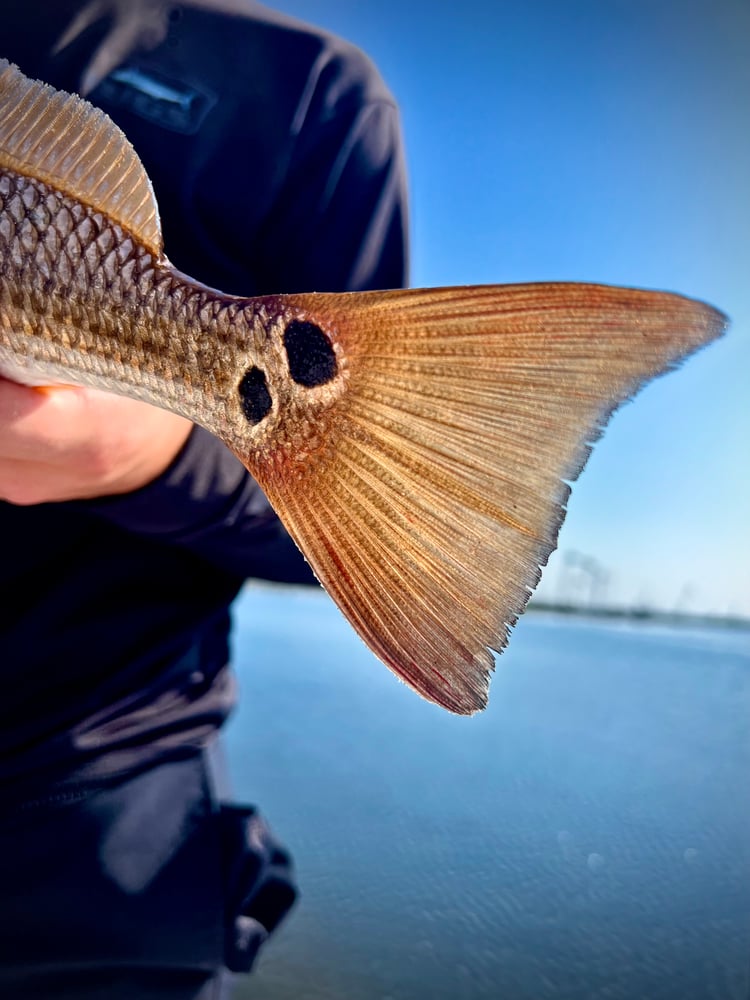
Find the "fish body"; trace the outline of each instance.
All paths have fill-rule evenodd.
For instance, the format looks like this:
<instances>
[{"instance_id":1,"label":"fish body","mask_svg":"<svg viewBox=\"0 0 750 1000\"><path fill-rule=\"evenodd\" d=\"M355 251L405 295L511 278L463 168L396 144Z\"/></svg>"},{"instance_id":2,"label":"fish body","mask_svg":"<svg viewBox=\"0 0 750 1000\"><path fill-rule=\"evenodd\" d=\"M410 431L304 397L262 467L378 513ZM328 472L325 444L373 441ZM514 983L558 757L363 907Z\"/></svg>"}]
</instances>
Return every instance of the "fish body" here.
<instances>
[{"instance_id":1,"label":"fish body","mask_svg":"<svg viewBox=\"0 0 750 1000\"><path fill-rule=\"evenodd\" d=\"M27 384L78 384L111 390L172 410L206 426L237 450L250 446L261 453L266 441L299 424L298 445L324 428L326 406L341 393L345 380L342 373L326 388L305 387L302 413L295 397L296 383L291 379L283 335L292 320L303 321L308 314L283 297L245 299L223 294L183 275L115 221L33 177L6 170L0 173L0 257L3 284L0 349L0 372ZM237 388L251 372L263 373L247 380L244 393ZM331 352L331 365L340 367Z\"/></svg>"},{"instance_id":2,"label":"fish body","mask_svg":"<svg viewBox=\"0 0 750 1000\"><path fill-rule=\"evenodd\" d=\"M722 332L726 318L709 306L676 295L597 285L561 283L334 294L275 295L249 299L222 294L176 271L163 254L157 207L148 177L123 134L105 115L78 98L25 78L16 68L0 61L0 373L31 384L73 383L109 390L174 410L220 436L255 476L319 578L365 641L390 668L424 696L455 712L469 713L485 706L494 650L501 651L554 546L570 488L613 410L646 382Z\"/></svg>"}]
</instances>

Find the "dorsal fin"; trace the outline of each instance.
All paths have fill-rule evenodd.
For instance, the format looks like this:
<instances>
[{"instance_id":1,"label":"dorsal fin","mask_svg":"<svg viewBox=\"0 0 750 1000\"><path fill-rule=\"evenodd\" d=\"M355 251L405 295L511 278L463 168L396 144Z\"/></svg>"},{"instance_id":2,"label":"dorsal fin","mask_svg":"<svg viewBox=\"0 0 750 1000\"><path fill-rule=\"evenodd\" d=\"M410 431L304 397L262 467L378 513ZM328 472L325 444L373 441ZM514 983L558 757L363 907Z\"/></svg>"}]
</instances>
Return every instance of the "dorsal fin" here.
<instances>
[{"instance_id":1,"label":"dorsal fin","mask_svg":"<svg viewBox=\"0 0 750 1000\"><path fill-rule=\"evenodd\" d=\"M162 239L157 205L150 181L135 151L121 130L102 112L79 97L55 90L46 84L28 79L17 67L2 58L0 64L0 166L37 178L108 217L129 231L157 257L162 251Z\"/></svg>"}]
</instances>

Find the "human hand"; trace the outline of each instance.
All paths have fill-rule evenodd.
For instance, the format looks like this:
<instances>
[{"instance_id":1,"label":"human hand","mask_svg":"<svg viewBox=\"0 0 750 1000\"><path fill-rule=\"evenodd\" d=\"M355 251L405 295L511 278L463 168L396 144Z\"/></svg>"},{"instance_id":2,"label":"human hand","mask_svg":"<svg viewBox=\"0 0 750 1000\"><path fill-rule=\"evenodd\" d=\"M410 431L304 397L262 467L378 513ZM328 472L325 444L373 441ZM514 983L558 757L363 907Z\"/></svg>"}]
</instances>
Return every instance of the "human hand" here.
<instances>
[{"instance_id":1,"label":"human hand","mask_svg":"<svg viewBox=\"0 0 750 1000\"><path fill-rule=\"evenodd\" d=\"M152 481L166 469L187 439L192 426L191 421L150 405L91 389L72 387L33 388L0 378L0 498L18 505L91 498L130 492Z\"/></svg>"}]
</instances>

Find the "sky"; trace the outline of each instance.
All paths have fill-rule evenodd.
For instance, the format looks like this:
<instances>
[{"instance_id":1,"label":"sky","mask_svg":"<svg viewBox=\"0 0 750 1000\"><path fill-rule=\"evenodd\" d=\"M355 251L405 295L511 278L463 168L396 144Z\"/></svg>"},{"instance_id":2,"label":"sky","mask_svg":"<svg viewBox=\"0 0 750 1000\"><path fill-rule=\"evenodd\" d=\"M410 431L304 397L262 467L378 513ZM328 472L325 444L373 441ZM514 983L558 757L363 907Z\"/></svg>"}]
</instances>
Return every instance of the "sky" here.
<instances>
[{"instance_id":1,"label":"sky","mask_svg":"<svg viewBox=\"0 0 750 1000\"><path fill-rule=\"evenodd\" d=\"M713 303L731 316L729 335L691 359L678 371L652 384L616 415L573 490L568 515L537 594L544 599L591 598L585 564L606 571L594 599L615 605L750 616L750 57L750 2L744 0L468 0L454 4L409 0L289 0L271 5L350 39L372 56L401 108L411 191L412 284L417 286L550 280L596 281L678 291Z\"/></svg>"}]
</instances>

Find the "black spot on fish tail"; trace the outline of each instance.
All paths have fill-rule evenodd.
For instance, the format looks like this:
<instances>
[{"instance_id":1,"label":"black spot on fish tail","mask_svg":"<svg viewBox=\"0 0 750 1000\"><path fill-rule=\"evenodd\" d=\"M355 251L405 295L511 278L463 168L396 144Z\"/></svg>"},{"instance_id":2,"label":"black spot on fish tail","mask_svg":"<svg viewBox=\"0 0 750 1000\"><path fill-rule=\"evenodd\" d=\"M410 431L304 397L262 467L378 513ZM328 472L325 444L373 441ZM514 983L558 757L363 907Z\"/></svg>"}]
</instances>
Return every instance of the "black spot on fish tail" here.
<instances>
[{"instance_id":1,"label":"black spot on fish tail","mask_svg":"<svg viewBox=\"0 0 750 1000\"><path fill-rule=\"evenodd\" d=\"M337 363L334 351L329 339L322 329L313 323L299 320L292 320L286 328L283 339L289 365L290 375L297 384L307 387L313 387L323 385L331 381L337 373Z\"/></svg>"},{"instance_id":2,"label":"black spot on fish tail","mask_svg":"<svg viewBox=\"0 0 750 1000\"><path fill-rule=\"evenodd\" d=\"M258 424L267 416L272 407L272 398L268 387L265 373L259 368L254 366L246 372L239 384L239 391L243 413L251 424Z\"/></svg>"}]
</instances>

